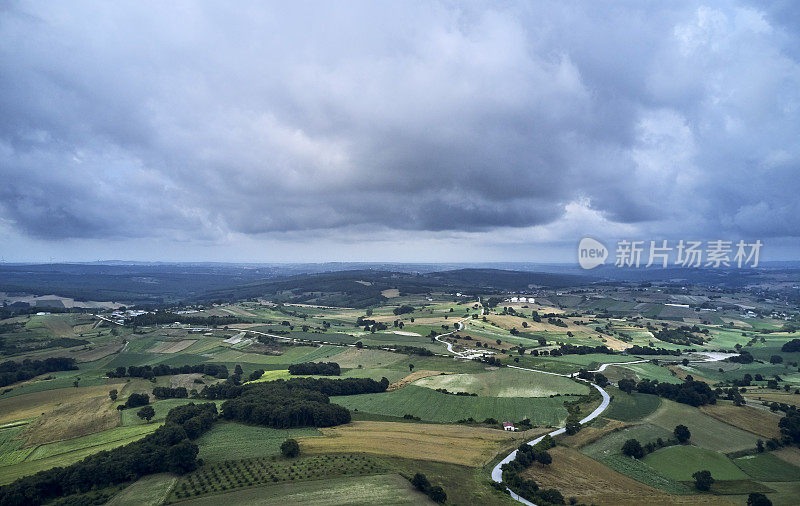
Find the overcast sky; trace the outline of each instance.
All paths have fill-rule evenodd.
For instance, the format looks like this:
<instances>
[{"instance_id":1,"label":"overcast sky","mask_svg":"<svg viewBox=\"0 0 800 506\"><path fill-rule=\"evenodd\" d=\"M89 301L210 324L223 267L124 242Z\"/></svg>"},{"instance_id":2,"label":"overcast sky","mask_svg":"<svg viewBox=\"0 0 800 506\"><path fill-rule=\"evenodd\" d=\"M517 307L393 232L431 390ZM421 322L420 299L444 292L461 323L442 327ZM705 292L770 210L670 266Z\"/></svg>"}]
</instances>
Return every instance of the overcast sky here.
<instances>
[{"instance_id":1,"label":"overcast sky","mask_svg":"<svg viewBox=\"0 0 800 506\"><path fill-rule=\"evenodd\" d=\"M555 2L243 2L15 2L0 2L0 254L8 261L127 259L136 260L296 261L359 260L402 261L573 261L578 240L586 235L603 239L761 239L765 259L800 259L800 5L796 2L683 2L679 1Z\"/></svg>"}]
</instances>

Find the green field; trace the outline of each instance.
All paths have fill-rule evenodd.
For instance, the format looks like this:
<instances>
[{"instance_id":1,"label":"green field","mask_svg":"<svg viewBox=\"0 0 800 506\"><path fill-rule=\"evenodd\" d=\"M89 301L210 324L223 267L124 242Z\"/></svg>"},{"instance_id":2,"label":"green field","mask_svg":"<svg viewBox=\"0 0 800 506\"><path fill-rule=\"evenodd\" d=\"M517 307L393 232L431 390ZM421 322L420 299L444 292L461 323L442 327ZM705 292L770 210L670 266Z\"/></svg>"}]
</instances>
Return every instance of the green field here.
<instances>
[{"instance_id":1,"label":"green field","mask_svg":"<svg viewBox=\"0 0 800 506\"><path fill-rule=\"evenodd\" d=\"M661 401L659 397L655 395L643 394L636 392L629 394L623 392L616 389L607 388L607 391L614 396L610 406L602 415L606 417L628 422L640 420L653 413L660 407Z\"/></svg>"},{"instance_id":2,"label":"green field","mask_svg":"<svg viewBox=\"0 0 800 506\"><path fill-rule=\"evenodd\" d=\"M443 388L451 392L462 392L475 393L482 397L545 397L557 394L569 394L584 395L589 393L589 387L583 383L579 383L568 378L546 374L538 374L516 369L502 368L497 370L475 374L461 374L430 376L416 381L413 385L434 389Z\"/></svg>"},{"instance_id":3,"label":"green field","mask_svg":"<svg viewBox=\"0 0 800 506\"><path fill-rule=\"evenodd\" d=\"M145 426L121 427L73 439L38 446L23 460L15 462L11 465L0 467L0 485L8 483L20 477L31 474L57 466L66 466L97 452L114 448L137 440L156 429L160 425L153 423Z\"/></svg>"},{"instance_id":4,"label":"green field","mask_svg":"<svg viewBox=\"0 0 800 506\"><path fill-rule=\"evenodd\" d=\"M682 424L687 426L691 433L691 442L703 448L716 451L727 452L754 448L758 437L750 433L704 414L696 408L664 399L661 408L648 418L649 422L671 432L676 425Z\"/></svg>"},{"instance_id":5,"label":"green field","mask_svg":"<svg viewBox=\"0 0 800 506\"><path fill-rule=\"evenodd\" d=\"M172 474L161 473L143 477L128 486L111 498L106 504L110 506L123 506L131 504L135 504L139 506L157 506L163 504L172 488L177 481L177 477Z\"/></svg>"},{"instance_id":6,"label":"green field","mask_svg":"<svg viewBox=\"0 0 800 506\"><path fill-rule=\"evenodd\" d=\"M595 459L620 473L647 485L663 490L668 493L681 495L694 493L694 490L681 482L674 480L663 475L653 468L642 461L618 453Z\"/></svg>"},{"instance_id":7,"label":"green field","mask_svg":"<svg viewBox=\"0 0 800 506\"><path fill-rule=\"evenodd\" d=\"M415 490L406 479L397 474L315 480L313 481L252 488L191 500L192 505L216 506L221 503L230 506L287 504L295 505L310 504L321 506L383 504L403 504L420 505L431 504L426 496Z\"/></svg>"},{"instance_id":8,"label":"green field","mask_svg":"<svg viewBox=\"0 0 800 506\"><path fill-rule=\"evenodd\" d=\"M200 451L198 457L210 462L256 457L265 457L279 454L281 444L288 438L296 438L313 436L322 434L315 428L281 429L275 429L267 427L253 426L227 422L218 422L206 433L201 436L197 441Z\"/></svg>"},{"instance_id":9,"label":"green field","mask_svg":"<svg viewBox=\"0 0 800 506\"><path fill-rule=\"evenodd\" d=\"M351 410L401 417L406 414L417 416L425 421L440 422L453 422L471 417L479 422L487 418L494 418L499 421L519 421L528 417L535 426L558 426L566 419L567 412L563 405L565 401L576 397L532 398L492 398L449 395L427 388L411 385L401 389L385 393L332 397L331 402L344 406Z\"/></svg>"},{"instance_id":10,"label":"green field","mask_svg":"<svg viewBox=\"0 0 800 506\"><path fill-rule=\"evenodd\" d=\"M665 440L673 436L672 431L650 424L645 423L636 425L606 435L600 439L583 447L581 452L597 460L616 454L620 454L622 446L627 439L638 439L643 445L660 437Z\"/></svg>"},{"instance_id":11,"label":"green field","mask_svg":"<svg viewBox=\"0 0 800 506\"><path fill-rule=\"evenodd\" d=\"M645 379L656 380L667 383L681 383L682 380L672 375L671 371L667 368L649 363L638 363L621 366L611 366L606 369L609 379L617 379L621 377L633 377L638 380Z\"/></svg>"},{"instance_id":12,"label":"green field","mask_svg":"<svg viewBox=\"0 0 800 506\"><path fill-rule=\"evenodd\" d=\"M668 478L678 481L693 481L692 473L702 470L709 470L713 478L717 480L740 480L749 478L747 474L738 467L727 457L720 453L690 445L677 445L659 449L644 458L644 463L655 469Z\"/></svg>"},{"instance_id":13,"label":"green field","mask_svg":"<svg viewBox=\"0 0 800 506\"><path fill-rule=\"evenodd\" d=\"M750 455L734 459L733 462L741 469L755 480L770 482L793 481L800 481L800 468L791 464L768 453L762 453L754 455Z\"/></svg>"}]
</instances>

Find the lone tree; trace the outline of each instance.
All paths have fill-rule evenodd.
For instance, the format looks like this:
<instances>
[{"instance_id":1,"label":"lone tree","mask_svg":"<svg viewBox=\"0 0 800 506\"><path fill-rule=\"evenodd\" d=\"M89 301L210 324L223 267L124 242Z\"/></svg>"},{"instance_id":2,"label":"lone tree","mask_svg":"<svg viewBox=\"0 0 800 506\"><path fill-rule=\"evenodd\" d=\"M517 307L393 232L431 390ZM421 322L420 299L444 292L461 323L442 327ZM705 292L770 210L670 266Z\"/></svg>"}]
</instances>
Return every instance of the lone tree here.
<instances>
[{"instance_id":1,"label":"lone tree","mask_svg":"<svg viewBox=\"0 0 800 506\"><path fill-rule=\"evenodd\" d=\"M679 443L684 444L690 440L691 436L690 431L687 426L680 424L682 425L677 425L674 429L674 434Z\"/></svg>"},{"instance_id":2,"label":"lone tree","mask_svg":"<svg viewBox=\"0 0 800 506\"><path fill-rule=\"evenodd\" d=\"M112 401L112 402L117 400L118 395L118 391L117 389L113 389L109 391L109 396Z\"/></svg>"},{"instance_id":3,"label":"lone tree","mask_svg":"<svg viewBox=\"0 0 800 506\"><path fill-rule=\"evenodd\" d=\"M622 447L622 452L626 455L638 459L644 458L644 451L640 443L637 439L629 439L625 441Z\"/></svg>"},{"instance_id":4,"label":"lone tree","mask_svg":"<svg viewBox=\"0 0 800 506\"><path fill-rule=\"evenodd\" d=\"M294 439L289 438L284 441L281 446L281 453L284 457L291 458L298 456L300 451L298 442Z\"/></svg>"},{"instance_id":5,"label":"lone tree","mask_svg":"<svg viewBox=\"0 0 800 506\"><path fill-rule=\"evenodd\" d=\"M708 491L711 485L715 481L711 475L710 471L705 470L694 472L692 476L695 480L695 486L698 490L703 491Z\"/></svg>"},{"instance_id":6,"label":"lone tree","mask_svg":"<svg viewBox=\"0 0 800 506\"><path fill-rule=\"evenodd\" d=\"M155 411L153 407L149 405L142 408L137 412L137 416L142 419L146 420L148 423L155 415Z\"/></svg>"},{"instance_id":7,"label":"lone tree","mask_svg":"<svg viewBox=\"0 0 800 506\"><path fill-rule=\"evenodd\" d=\"M596 373L595 372L594 377L595 382L598 386L603 387L608 386L609 382L606 376L600 373Z\"/></svg>"},{"instance_id":8,"label":"lone tree","mask_svg":"<svg viewBox=\"0 0 800 506\"><path fill-rule=\"evenodd\" d=\"M755 492L749 494L747 501L747 506L772 506L771 500L766 497L763 493Z\"/></svg>"},{"instance_id":9,"label":"lone tree","mask_svg":"<svg viewBox=\"0 0 800 506\"><path fill-rule=\"evenodd\" d=\"M409 367L410 372L413 372L414 366L415 365L411 363L410 362Z\"/></svg>"}]
</instances>

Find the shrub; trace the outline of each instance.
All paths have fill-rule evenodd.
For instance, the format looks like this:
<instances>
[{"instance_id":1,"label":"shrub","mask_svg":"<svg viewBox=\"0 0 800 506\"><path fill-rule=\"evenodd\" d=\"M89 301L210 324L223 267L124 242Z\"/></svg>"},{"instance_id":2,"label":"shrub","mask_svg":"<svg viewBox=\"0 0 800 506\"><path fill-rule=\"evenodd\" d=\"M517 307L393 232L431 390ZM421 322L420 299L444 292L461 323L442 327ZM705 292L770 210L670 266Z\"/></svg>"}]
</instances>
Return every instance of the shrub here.
<instances>
[{"instance_id":1,"label":"shrub","mask_svg":"<svg viewBox=\"0 0 800 506\"><path fill-rule=\"evenodd\" d=\"M698 490L703 491L708 491L711 485L715 481L711 475L710 471L705 470L694 472L692 476L695 480L695 486Z\"/></svg>"},{"instance_id":2,"label":"shrub","mask_svg":"<svg viewBox=\"0 0 800 506\"><path fill-rule=\"evenodd\" d=\"M291 438L284 441L281 446L281 454L285 457L289 458L293 458L298 456L300 451L298 442L294 439Z\"/></svg>"}]
</instances>

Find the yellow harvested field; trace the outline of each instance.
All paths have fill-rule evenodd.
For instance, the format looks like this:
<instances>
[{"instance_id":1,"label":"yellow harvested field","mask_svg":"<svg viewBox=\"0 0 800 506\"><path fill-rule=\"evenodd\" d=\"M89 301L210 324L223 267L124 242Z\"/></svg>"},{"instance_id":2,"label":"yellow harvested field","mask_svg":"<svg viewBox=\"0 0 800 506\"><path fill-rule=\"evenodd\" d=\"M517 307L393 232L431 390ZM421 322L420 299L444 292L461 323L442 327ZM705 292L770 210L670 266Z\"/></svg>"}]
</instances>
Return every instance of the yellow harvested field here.
<instances>
[{"instance_id":1,"label":"yellow harvested field","mask_svg":"<svg viewBox=\"0 0 800 506\"><path fill-rule=\"evenodd\" d=\"M388 289L381 291L381 293L384 297L389 298L394 298L399 297L399 289Z\"/></svg>"},{"instance_id":2,"label":"yellow harvested field","mask_svg":"<svg viewBox=\"0 0 800 506\"><path fill-rule=\"evenodd\" d=\"M613 350L618 351L622 351L629 348L633 345L620 340L615 337L606 335L602 337L606 341L604 344Z\"/></svg>"},{"instance_id":3,"label":"yellow harvested field","mask_svg":"<svg viewBox=\"0 0 800 506\"><path fill-rule=\"evenodd\" d=\"M756 389L750 390L749 387L747 393L743 396L749 401L753 401L759 403L763 401L783 403L800 407L800 395L786 392L780 392L775 390L765 389Z\"/></svg>"},{"instance_id":4,"label":"yellow harvested field","mask_svg":"<svg viewBox=\"0 0 800 506\"><path fill-rule=\"evenodd\" d=\"M729 404L717 404L715 405L707 405L700 407L701 411L719 420L729 424L766 438L780 438L780 434L778 423L780 417L768 411L746 406L737 407Z\"/></svg>"},{"instance_id":5,"label":"yellow harvested field","mask_svg":"<svg viewBox=\"0 0 800 506\"><path fill-rule=\"evenodd\" d=\"M76 388L65 388L36 392L4 399L0 398L0 423L4 423L19 420L34 418L65 405L87 401L98 398L107 399L109 390L113 388L120 390L125 382L114 384Z\"/></svg>"},{"instance_id":6,"label":"yellow harvested field","mask_svg":"<svg viewBox=\"0 0 800 506\"><path fill-rule=\"evenodd\" d=\"M30 446L71 439L87 435L117 427L120 423L120 413L116 409L116 403L112 402L107 394L108 390L105 390L106 396L97 395L58 406L54 409L43 414L35 421L29 425L23 435L26 440L26 445Z\"/></svg>"},{"instance_id":7,"label":"yellow harvested field","mask_svg":"<svg viewBox=\"0 0 800 506\"><path fill-rule=\"evenodd\" d=\"M497 453L515 440L520 442L535 437L536 432L512 433L492 429L451 425L386 422L357 421L342 426L320 429L324 436L299 438L302 453L362 452L474 466L482 466L491 460ZM542 429L537 433L543 433L547 429Z\"/></svg>"},{"instance_id":8,"label":"yellow harvested field","mask_svg":"<svg viewBox=\"0 0 800 506\"><path fill-rule=\"evenodd\" d=\"M418 380L426 377L439 375L444 374L453 374L451 373L446 373L439 371L422 370L418 370L410 374L398 381L389 385L386 391L391 391L399 389L408 385Z\"/></svg>"},{"instance_id":9,"label":"yellow harvested field","mask_svg":"<svg viewBox=\"0 0 800 506\"><path fill-rule=\"evenodd\" d=\"M710 504L732 504L723 498L711 495L693 495L681 496L668 494L627 477L571 448L559 446L550 450L553 460L551 465L545 466L534 464L522 474L527 478L534 479L542 488L556 488L566 497L576 497L581 503L604 505L635 505Z\"/></svg>"},{"instance_id":10,"label":"yellow harvested field","mask_svg":"<svg viewBox=\"0 0 800 506\"><path fill-rule=\"evenodd\" d=\"M166 353L170 354L179 352L187 348L196 342L196 340L190 339L185 339L178 341L171 341L159 342L152 348L149 351L153 353Z\"/></svg>"},{"instance_id":11,"label":"yellow harvested field","mask_svg":"<svg viewBox=\"0 0 800 506\"><path fill-rule=\"evenodd\" d=\"M525 318L509 315L493 315L487 315L487 320L498 327L507 330L515 328L521 332L543 331L558 332L575 331L593 335L599 335L595 330L585 326L577 325L568 319L563 320L567 325L567 327L561 327L547 323L546 319L542 319L542 322L535 322L529 318ZM523 321L529 326L525 329L522 325Z\"/></svg>"}]
</instances>

